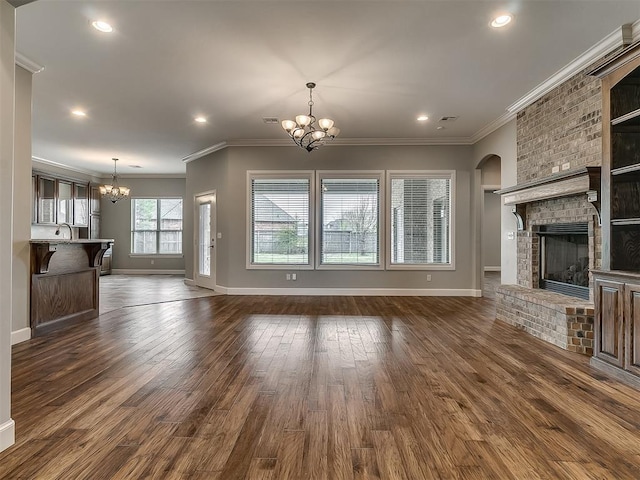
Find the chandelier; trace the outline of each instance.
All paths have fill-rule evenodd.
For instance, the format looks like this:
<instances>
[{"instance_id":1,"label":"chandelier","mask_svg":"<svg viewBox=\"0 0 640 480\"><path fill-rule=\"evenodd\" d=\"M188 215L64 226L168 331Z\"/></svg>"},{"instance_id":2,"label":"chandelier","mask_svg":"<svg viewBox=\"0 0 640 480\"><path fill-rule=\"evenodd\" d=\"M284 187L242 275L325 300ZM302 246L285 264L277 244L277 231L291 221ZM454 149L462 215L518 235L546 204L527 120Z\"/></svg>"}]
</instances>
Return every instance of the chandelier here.
<instances>
[{"instance_id":1,"label":"chandelier","mask_svg":"<svg viewBox=\"0 0 640 480\"><path fill-rule=\"evenodd\" d=\"M107 197L113 204L120 200L129 197L130 193L130 187L120 186L118 182L118 177L116 167L118 159L113 157L114 165L114 172L112 176L111 184L106 184L99 187L100 192L103 197Z\"/></svg>"},{"instance_id":2,"label":"chandelier","mask_svg":"<svg viewBox=\"0 0 640 480\"><path fill-rule=\"evenodd\" d=\"M293 140L295 144L310 152L322 145L328 140L333 140L340 132L339 128L334 126L334 121L328 118L322 118L318 120L316 125L316 118L313 114L312 109L314 104L312 96L312 91L316 86L314 82L310 82L305 85L309 90L309 111L308 115L299 115L295 117L295 121L291 120L286 120L282 121L282 127Z\"/></svg>"}]
</instances>

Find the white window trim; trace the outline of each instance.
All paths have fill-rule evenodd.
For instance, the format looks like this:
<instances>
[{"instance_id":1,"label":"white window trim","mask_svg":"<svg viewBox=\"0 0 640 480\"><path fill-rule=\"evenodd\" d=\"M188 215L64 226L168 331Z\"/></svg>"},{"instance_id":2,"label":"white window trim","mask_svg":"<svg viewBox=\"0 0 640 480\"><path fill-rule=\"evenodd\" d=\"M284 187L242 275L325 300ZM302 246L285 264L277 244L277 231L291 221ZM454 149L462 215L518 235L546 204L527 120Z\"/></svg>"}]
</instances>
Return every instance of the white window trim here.
<instances>
[{"instance_id":1,"label":"white window trim","mask_svg":"<svg viewBox=\"0 0 640 480\"><path fill-rule=\"evenodd\" d=\"M283 171L269 170L265 171L259 170L248 170L246 176L246 268L248 270L313 270L315 262L314 256L315 250L315 233L314 229L315 223L313 203L315 196L314 170L302 170L296 171L289 170ZM299 179L303 178L309 180L309 212L308 243L308 263L304 264L254 264L251 262L252 252L252 240L253 234L252 225L253 221L252 214L252 179Z\"/></svg>"},{"instance_id":2,"label":"white window trim","mask_svg":"<svg viewBox=\"0 0 640 480\"><path fill-rule=\"evenodd\" d=\"M184 258L184 206L184 198L178 195L165 195L163 196L137 196L131 198L130 218L131 222L130 231L130 238L129 257L170 258ZM175 232L179 230L163 230L158 229L154 230L135 230L134 227L135 220L134 205L134 200L162 200L165 199L178 199L182 201L182 229L180 230L182 238L182 253L135 253L131 251L134 245L133 238L134 232L149 231L154 231L158 233L157 246L159 248L159 233L162 231L166 232L171 231Z\"/></svg>"},{"instance_id":3,"label":"white window trim","mask_svg":"<svg viewBox=\"0 0 640 480\"><path fill-rule=\"evenodd\" d=\"M315 256L317 270L348 270L352 271L371 270L379 271L385 269L385 265L382 257L385 253L385 209L383 204L386 197L385 191L384 170L318 170L316 173L315 219L316 218L314 235L317 239ZM322 229L322 194L321 183L322 179L330 179L332 178L377 179L379 183L379 192L378 211L379 215L378 230L378 263L362 265L358 264L321 264Z\"/></svg>"},{"instance_id":4,"label":"white window trim","mask_svg":"<svg viewBox=\"0 0 640 480\"><path fill-rule=\"evenodd\" d=\"M455 215L457 203L456 200L456 170L387 170L386 175L386 183L389 194L386 198L385 211L390 219L392 205L391 190L391 182L393 178L403 178L450 179L451 183L450 190L450 225L449 234L450 256L450 263L446 264L397 264L392 263L391 246L392 248L391 235L391 221L387 221L385 230L386 248L385 253L387 270L412 270L435 271L451 271L455 270L455 256L456 251L455 244Z\"/></svg>"}]
</instances>

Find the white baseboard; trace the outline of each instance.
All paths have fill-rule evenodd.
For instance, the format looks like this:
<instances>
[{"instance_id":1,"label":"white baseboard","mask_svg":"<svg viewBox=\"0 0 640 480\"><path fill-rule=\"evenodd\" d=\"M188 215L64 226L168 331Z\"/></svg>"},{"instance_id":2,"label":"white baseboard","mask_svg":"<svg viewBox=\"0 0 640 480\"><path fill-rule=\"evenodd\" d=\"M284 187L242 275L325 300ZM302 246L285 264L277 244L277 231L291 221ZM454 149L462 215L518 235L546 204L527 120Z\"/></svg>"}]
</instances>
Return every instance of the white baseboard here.
<instances>
[{"instance_id":1,"label":"white baseboard","mask_svg":"<svg viewBox=\"0 0 640 480\"><path fill-rule=\"evenodd\" d=\"M500 272L501 270L501 266L485 266L484 269L485 272Z\"/></svg>"},{"instance_id":2,"label":"white baseboard","mask_svg":"<svg viewBox=\"0 0 640 480\"><path fill-rule=\"evenodd\" d=\"M113 269L111 273L115 275L155 275L153 274L162 275L184 275L186 270L172 270L150 269Z\"/></svg>"},{"instance_id":3,"label":"white baseboard","mask_svg":"<svg viewBox=\"0 0 640 480\"><path fill-rule=\"evenodd\" d=\"M193 286L193 287L197 286L194 280L193 279L185 278L184 280L184 284L188 286Z\"/></svg>"},{"instance_id":4,"label":"white baseboard","mask_svg":"<svg viewBox=\"0 0 640 480\"><path fill-rule=\"evenodd\" d=\"M216 285L214 291L229 295L250 295L293 296L448 296L481 297L481 290L469 289L404 289L382 288L275 288L227 287Z\"/></svg>"},{"instance_id":5,"label":"white baseboard","mask_svg":"<svg viewBox=\"0 0 640 480\"><path fill-rule=\"evenodd\" d=\"M31 328L25 328L11 332L11 346L31 339Z\"/></svg>"},{"instance_id":6,"label":"white baseboard","mask_svg":"<svg viewBox=\"0 0 640 480\"><path fill-rule=\"evenodd\" d=\"M15 443L15 424L13 420L9 419L8 421L0 425L0 452L6 449Z\"/></svg>"}]
</instances>

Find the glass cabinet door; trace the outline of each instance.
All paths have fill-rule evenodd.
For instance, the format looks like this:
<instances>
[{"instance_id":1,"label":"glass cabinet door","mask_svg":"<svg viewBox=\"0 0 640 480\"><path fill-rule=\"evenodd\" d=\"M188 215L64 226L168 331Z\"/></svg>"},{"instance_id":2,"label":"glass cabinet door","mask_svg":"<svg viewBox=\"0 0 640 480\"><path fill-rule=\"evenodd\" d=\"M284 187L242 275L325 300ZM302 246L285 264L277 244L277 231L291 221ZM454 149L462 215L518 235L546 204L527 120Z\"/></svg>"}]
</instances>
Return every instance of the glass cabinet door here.
<instances>
[{"instance_id":1,"label":"glass cabinet door","mask_svg":"<svg viewBox=\"0 0 640 480\"><path fill-rule=\"evenodd\" d=\"M58 200L57 223L71 223L73 220L73 187L71 182L58 181Z\"/></svg>"},{"instance_id":2,"label":"glass cabinet door","mask_svg":"<svg viewBox=\"0 0 640 480\"><path fill-rule=\"evenodd\" d=\"M55 186L55 180L50 178L43 177L39 177L38 182L38 223L56 223Z\"/></svg>"},{"instance_id":3,"label":"glass cabinet door","mask_svg":"<svg viewBox=\"0 0 640 480\"><path fill-rule=\"evenodd\" d=\"M88 197L88 185L78 184L74 184L74 224L80 226L84 226L88 225L89 216L88 209L89 202Z\"/></svg>"}]
</instances>

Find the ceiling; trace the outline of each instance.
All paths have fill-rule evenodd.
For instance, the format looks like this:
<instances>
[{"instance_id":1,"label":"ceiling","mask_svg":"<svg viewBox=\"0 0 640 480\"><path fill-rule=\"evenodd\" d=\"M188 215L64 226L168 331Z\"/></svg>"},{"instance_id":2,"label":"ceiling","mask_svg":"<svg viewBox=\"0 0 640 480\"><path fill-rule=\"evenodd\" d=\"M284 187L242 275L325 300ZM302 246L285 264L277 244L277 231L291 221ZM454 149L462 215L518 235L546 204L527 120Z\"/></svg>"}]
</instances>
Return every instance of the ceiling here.
<instances>
[{"instance_id":1,"label":"ceiling","mask_svg":"<svg viewBox=\"0 0 640 480\"><path fill-rule=\"evenodd\" d=\"M45 68L33 78L33 156L52 162L105 174L112 172L112 157L119 157L118 169L121 174L179 174L185 171L184 157L221 142L265 144L287 142L288 137L278 124L264 124L262 117L290 118L307 111L307 81L316 81L314 114L331 117L341 129L340 142L366 143L367 139L391 139L390 142L469 143L483 128L504 116L506 108L625 23L640 19L640 2L636 0L535 0L503 2L475 0L367 1L243 1L38 1L17 8L17 51ZM516 15L511 25L499 30L488 27L493 16L506 10ZM111 22L115 32L105 35L92 28L89 22L98 18ZM441 116L460 117L437 131ZM70 114L71 109L84 108L88 116L81 119ZM206 125L194 122L196 114L208 117ZM419 114L427 114L431 120L422 123L415 121Z\"/></svg>"}]
</instances>

